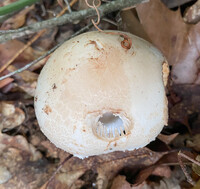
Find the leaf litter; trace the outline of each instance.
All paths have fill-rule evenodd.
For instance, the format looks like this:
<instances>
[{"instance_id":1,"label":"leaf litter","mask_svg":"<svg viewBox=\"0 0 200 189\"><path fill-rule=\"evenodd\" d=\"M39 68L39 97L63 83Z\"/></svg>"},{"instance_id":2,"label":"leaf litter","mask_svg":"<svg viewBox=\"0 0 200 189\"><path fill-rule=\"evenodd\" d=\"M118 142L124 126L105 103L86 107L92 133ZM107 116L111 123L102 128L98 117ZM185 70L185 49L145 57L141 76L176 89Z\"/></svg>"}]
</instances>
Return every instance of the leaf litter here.
<instances>
[{"instance_id":1,"label":"leaf litter","mask_svg":"<svg viewBox=\"0 0 200 189\"><path fill-rule=\"evenodd\" d=\"M117 189L152 189L161 188L165 189L178 188L191 188L191 185L187 183L184 173L180 167L177 157L178 150L182 149L184 153L193 158L199 161L200 127L200 85L199 42L200 28L198 20L192 24L188 24L192 18L189 16L193 5L186 4L187 8L185 13L181 15L181 7L175 10L171 10L159 0L150 0L152 1L139 5L134 9L124 10L119 13L107 15L107 19L113 21L117 27L111 24L102 21L101 26L104 29L118 29L130 32L151 42L161 50L167 58L171 67L171 75L167 89L169 104L170 115L169 120L169 126L165 127L162 132L158 137L156 141L144 148L128 152L116 152L105 155L91 157L83 160L73 157L63 164L69 154L57 148L51 143L46 138L41 132L35 117L33 105L33 98L39 72L49 57L47 57L42 60L29 69L21 73L0 82L0 128L2 132L0 136L0 188L60 188L74 189L83 188L94 188L102 189L106 188ZM15 60L15 61L0 74L2 75L18 69L41 55L58 42L71 35L90 21L86 19L84 21L60 26L48 31L44 36L29 47L20 55ZM64 4L64 1L53 2L43 3L33 9L30 7L21 11L8 19L0 27L7 29L17 28L28 23L36 22L37 20L52 18L54 13L58 13L61 8L60 4ZM18 49L23 47L32 36L30 36L0 44L0 68L14 56ZM183 162L187 164L188 172L199 186L199 166L193 163ZM80 0L73 7L74 10L86 9L84 2ZM57 173L52 180L49 180L57 169L60 164L61 168Z\"/></svg>"}]
</instances>

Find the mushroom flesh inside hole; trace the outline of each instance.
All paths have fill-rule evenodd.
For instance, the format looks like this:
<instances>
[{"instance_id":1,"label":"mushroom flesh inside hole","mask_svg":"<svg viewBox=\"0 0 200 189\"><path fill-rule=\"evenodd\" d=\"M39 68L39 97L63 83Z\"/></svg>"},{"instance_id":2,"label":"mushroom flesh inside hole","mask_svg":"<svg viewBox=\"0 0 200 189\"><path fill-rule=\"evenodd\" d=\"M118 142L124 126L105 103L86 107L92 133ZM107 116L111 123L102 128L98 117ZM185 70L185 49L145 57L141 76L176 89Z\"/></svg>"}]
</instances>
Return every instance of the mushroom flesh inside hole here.
<instances>
[{"instance_id":1,"label":"mushroom flesh inside hole","mask_svg":"<svg viewBox=\"0 0 200 189\"><path fill-rule=\"evenodd\" d=\"M106 138L115 138L124 135L126 135L127 132L124 126L123 120L118 115L114 115L114 114L110 112L106 112L99 118L97 126L95 128L95 134L99 136L99 137Z\"/></svg>"}]
</instances>

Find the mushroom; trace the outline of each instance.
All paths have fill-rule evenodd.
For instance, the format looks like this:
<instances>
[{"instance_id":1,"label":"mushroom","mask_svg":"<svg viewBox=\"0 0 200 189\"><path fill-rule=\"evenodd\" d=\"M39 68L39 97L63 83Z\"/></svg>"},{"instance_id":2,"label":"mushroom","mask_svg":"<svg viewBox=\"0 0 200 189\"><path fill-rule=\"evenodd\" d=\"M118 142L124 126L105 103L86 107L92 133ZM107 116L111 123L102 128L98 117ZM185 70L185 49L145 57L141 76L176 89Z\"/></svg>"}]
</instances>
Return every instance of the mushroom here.
<instances>
[{"instance_id":1,"label":"mushroom","mask_svg":"<svg viewBox=\"0 0 200 189\"><path fill-rule=\"evenodd\" d=\"M35 110L37 119L41 129L48 139L58 147L80 158L84 158L90 156L103 154L115 151L120 151L131 150L143 147L155 139L157 135L161 132L163 126L167 124L168 116L167 100L165 92L165 87L167 80L169 71L167 61L159 51L149 43L142 39L131 34L122 32L132 40L132 47L129 49L122 48L121 43L122 39L120 35L113 35L108 33L96 32L87 32L76 37L66 42L53 53L42 70L39 77L35 97Z\"/></svg>"}]
</instances>

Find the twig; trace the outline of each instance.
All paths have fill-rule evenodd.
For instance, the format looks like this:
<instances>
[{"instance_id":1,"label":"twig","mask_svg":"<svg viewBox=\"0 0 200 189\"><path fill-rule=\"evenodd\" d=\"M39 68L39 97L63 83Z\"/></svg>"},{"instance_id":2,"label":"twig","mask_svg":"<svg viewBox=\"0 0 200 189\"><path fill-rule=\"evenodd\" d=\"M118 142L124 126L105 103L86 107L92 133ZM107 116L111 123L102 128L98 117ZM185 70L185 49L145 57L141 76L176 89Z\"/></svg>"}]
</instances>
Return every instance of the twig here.
<instances>
[{"instance_id":1,"label":"twig","mask_svg":"<svg viewBox=\"0 0 200 189\"><path fill-rule=\"evenodd\" d=\"M70 154L67 158L65 158L63 162L62 161L56 170L52 175L47 182L46 187L45 188L49 187L48 186L54 178L56 175L67 161L73 157L74 156Z\"/></svg>"},{"instance_id":2,"label":"twig","mask_svg":"<svg viewBox=\"0 0 200 189\"><path fill-rule=\"evenodd\" d=\"M64 0L67 6L69 13L72 13L72 10L69 2L67 1L69 0Z\"/></svg>"},{"instance_id":3,"label":"twig","mask_svg":"<svg viewBox=\"0 0 200 189\"><path fill-rule=\"evenodd\" d=\"M71 36L69 37L64 41L58 44L51 49L47 52L41 56L30 63L19 69L8 74L4 76L0 77L0 81L4 79L14 75L23 71L27 69L50 54L63 44L66 40L70 40L69 39L74 37L88 30L89 30L89 29L92 25L92 23L90 23L90 24L84 27Z\"/></svg>"},{"instance_id":4,"label":"twig","mask_svg":"<svg viewBox=\"0 0 200 189\"><path fill-rule=\"evenodd\" d=\"M188 160L199 166L200 166L200 162L193 159L186 155L180 151L179 154L179 156L183 157Z\"/></svg>"},{"instance_id":5,"label":"twig","mask_svg":"<svg viewBox=\"0 0 200 189\"><path fill-rule=\"evenodd\" d=\"M39 1L40 0L20 0L18 1L17 1L8 5L1 7L0 8L0 14L1 16L7 14L23 9L25 6L31 5Z\"/></svg>"},{"instance_id":6,"label":"twig","mask_svg":"<svg viewBox=\"0 0 200 189\"><path fill-rule=\"evenodd\" d=\"M58 18L55 18L40 22L31 25L15 30L8 30L1 35L0 36L0 42L5 42L5 41L13 39L36 32L45 28L51 28L56 26L74 22L80 20L84 19L90 16L95 16L96 14L96 10L92 9L85 9L87 10L82 10L77 12L73 12L70 14L66 14ZM98 9L102 17L103 16L111 12L117 11L131 6L134 6L140 3L146 2L149 0L117 0L106 3L98 8ZM1 30L0 33L1 34Z\"/></svg>"},{"instance_id":7,"label":"twig","mask_svg":"<svg viewBox=\"0 0 200 189\"><path fill-rule=\"evenodd\" d=\"M181 157L184 157L182 155L184 154L180 152L178 154L178 159L180 166L186 177L188 182L192 185L193 185L194 187L195 183L189 174L186 169L186 167L183 163Z\"/></svg>"},{"instance_id":8,"label":"twig","mask_svg":"<svg viewBox=\"0 0 200 189\"><path fill-rule=\"evenodd\" d=\"M46 29L44 29L42 30L29 41L27 41L29 42L25 45L18 51L17 52L9 61L0 68L0 73L4 71L18 56L22 53L33 43L41 36L46 32ZM68 9L68 7L66 7L56 16L58 17L62 16ZM71 0L73 1L69 4L72 6L78 1L76 0Z\"/></svg>"},{"instance_id":9,"label":"twig","mask_svg":"<svg viewBox=\"0 0 200 189\"><path fill-rule=\"evenodd\" d=\"M19 48L19 52L18 50L17 53L6 63L0 68L0 73L4 71L18 56L23 52L34 42L47 30L43 30L41 31L29 41L27 41L29 42L20 49Z\"/></svg>"}]
</instances>

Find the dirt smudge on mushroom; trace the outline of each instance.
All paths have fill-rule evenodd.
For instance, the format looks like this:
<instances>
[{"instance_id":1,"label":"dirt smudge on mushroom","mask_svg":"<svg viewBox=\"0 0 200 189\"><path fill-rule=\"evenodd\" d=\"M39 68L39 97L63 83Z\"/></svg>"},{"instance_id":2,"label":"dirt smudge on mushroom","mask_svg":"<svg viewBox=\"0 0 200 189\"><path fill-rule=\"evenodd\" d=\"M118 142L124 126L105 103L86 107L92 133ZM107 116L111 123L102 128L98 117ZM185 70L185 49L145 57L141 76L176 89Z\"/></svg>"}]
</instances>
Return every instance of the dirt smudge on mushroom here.
<instances>
[{"instance_id":1,"label":"dirt smudge on mushroom","mask_svg":"<svg viewBox=\"0 0 200 189\"><path fill-rule=\"evenodd\" d=\"M44 106L43 110L48 116L50 112L51 114L52 110L49 105L45 105L45 108Z\"/></svg>"},{"instance_id":2,"label":"dirt smudge on mushroom","mask_svg":"<svg viewBox=\"0 0 200 189\"><path fill-rule=\"evenodd\" d=\"M54 83L52 87L53 90L57 89L57 87L55 83Z\"/></svg>"},{"instance_id":3,"label":"dirt smudge on mushroom","mask_svg":"<svg viewBox=\"0 0 200 189\"><path fill-rule=\"evenodd\" d=\"M90 42L85 45L90 45L90 44L95 46L95 47L98 51L103 50L104 50L102 43L101 45L99 41L97 44L97 41L91 40L88 41Z\"/></svg>"}]
</instances>

